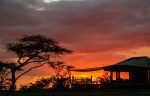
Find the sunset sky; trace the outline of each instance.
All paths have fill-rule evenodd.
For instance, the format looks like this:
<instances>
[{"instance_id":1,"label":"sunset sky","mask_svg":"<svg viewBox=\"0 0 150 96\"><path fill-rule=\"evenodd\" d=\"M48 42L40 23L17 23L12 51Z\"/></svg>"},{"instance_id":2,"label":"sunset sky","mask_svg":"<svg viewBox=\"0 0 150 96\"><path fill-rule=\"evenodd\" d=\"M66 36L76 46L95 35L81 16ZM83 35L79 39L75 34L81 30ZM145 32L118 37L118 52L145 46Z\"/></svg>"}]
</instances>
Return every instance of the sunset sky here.
<instances>
[{"instance_id":1,"label":"sunset sky","mask_svg":"<svg viewBox=\"0 0 150 96\"><path fill-rule=\"evenodd\" d=\"M5 49L5 43L14 41L18 38L22 37L23 35L40 34L51 37L60 42L60 44L74 51L74 53L63 58L66 63L67 64L75 66L77 68L86 68L103 66L113 64L120 61L133 56L150 56L150 0L0 0L0 60L6 61L14 61L15 57L9 54ZM50 68L44 65L43 67L32 71L25 75L26 79L44 75L46 76L51 74L52 72Z\"/></svg>"}]
</instances>

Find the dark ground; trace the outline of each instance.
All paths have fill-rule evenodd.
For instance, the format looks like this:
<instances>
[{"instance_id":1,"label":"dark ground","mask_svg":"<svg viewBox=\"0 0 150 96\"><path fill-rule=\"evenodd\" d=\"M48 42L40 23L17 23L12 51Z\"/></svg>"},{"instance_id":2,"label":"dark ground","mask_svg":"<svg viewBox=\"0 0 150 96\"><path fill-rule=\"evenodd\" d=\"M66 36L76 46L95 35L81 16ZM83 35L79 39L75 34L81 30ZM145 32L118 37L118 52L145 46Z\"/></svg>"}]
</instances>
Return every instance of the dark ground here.
<instances>
[{"instance_id":1,"label":"dark ground","mask_svg":"<svg viewBox=\"0 0 150 96\"><path fill-rule=\"evenodd\" d=\"M108 89L110 90L105 90L89 91L50 91L46 90L42 91L37 91L37 90L25 92L17 92L15 96L150 96L150 89ZM5 95L0 95L1 96L7 96ZM6 95L9 96L13 96L11 95Z\"/></svg>"}]
</instances>

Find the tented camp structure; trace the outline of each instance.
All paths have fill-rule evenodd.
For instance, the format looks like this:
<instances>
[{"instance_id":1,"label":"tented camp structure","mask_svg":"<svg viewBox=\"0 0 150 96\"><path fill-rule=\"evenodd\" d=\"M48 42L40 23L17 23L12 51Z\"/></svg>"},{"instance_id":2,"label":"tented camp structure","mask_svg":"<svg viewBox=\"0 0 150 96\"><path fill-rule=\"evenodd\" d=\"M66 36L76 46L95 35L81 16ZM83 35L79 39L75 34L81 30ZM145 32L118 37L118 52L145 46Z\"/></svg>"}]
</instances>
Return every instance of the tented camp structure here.
<instances>
[{"instance_id":1,"label":"tented camp structure","mask_svg":"<svg viewBox=\"0 0 150 96\"><path fill-rule=\"evenodd\" d=\"M116 81L119 81L120 79L120 72L128 72L129 74L129 81L133 83L149 83L150 79L150 58L148 57L133 57L131 58L130 58L126 60L125 60L113 65L107 66L103 68L105 72L106 71L109 71L110 73L110 81L113 81L113 72L116 72Z\"/></svg>"},{"instance_id":2,"label":"tented camp structure","mask_svg":"<svg viewBox=\"0 0 150 96\"><path fill-rule=\"evenodd\" d=\"M74 69L71 71L84 72L90 72L99 70L103 70L110 73L109 76L110 83L114 83L115 82L117 84L135 85L141 84L139 85L149 85L150 81L150 58L145 56L142 57L133 57L120 62L112 65L101 67L92 68L82 69ZM122 72L128 73L128 79L126 80L122 79L120 73L121 75L121 71ZM99 74L101 73L96 73ZM115 76L115 80L114 78Z\"/></svg>"}]
</instances>

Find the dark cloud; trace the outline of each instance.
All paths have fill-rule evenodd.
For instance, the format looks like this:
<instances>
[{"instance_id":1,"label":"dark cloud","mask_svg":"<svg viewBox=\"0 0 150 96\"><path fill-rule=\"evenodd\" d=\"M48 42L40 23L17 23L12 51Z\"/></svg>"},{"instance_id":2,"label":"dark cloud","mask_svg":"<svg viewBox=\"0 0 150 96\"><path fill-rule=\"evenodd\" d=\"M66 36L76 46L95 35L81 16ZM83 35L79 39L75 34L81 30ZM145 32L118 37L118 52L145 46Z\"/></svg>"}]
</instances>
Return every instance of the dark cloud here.
<instances>
[{"instance_id":1,"label":"dark cloud","mask_svg":"<svg viewBox=\"0 0 150 96\"><path fill-rule=\"evenodd\" d=\"M54 38L59 41L63 45L74 50L75 52L84 53L101 53L110 52L110 54L115 51L120 50L127 50L141 47L150 46L149 41L150 43L150 26L149 28L150 22L150 5L149 7L150 1L148 0L94 0L72 1L73 2L63 1L55 2L47 4L39 0L1 0L0 3L0 38L1 42L8 42L16 39L23 35L28 34L43 34Z\"/></svg>"}]
</instances>

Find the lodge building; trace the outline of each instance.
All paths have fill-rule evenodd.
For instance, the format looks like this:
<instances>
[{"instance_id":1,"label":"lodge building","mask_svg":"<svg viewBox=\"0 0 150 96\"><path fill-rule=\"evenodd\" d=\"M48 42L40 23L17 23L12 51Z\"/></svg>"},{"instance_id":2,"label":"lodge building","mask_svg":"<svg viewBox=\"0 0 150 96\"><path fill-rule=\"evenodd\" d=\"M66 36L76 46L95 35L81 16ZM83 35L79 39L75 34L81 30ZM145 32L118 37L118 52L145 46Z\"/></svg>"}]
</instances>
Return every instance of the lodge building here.
<instances>
[{"instance_id":1,"label":"lodge building","mask_svg":"<svg viewBox=\"0 0 150 96\"><path fill-rule=\"evenodd\" d=\"M82 69L72 69L72 71L81 72L90 72L100 70L104 70L105 72L109 72L109 80L110 84L112 84L114 86L122 85L129 86L149 86L150 84L150 58L145 56L141 57L134 57L127 59L115 64L107 66L101 67L92 68ZM120 73L123 72L128 73L128 79L124 80L122 79ZM91 85L92 83L92 75L91 77ZM115 80L114 78L115 76Z\"/></svg>"}]
</instances>

